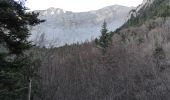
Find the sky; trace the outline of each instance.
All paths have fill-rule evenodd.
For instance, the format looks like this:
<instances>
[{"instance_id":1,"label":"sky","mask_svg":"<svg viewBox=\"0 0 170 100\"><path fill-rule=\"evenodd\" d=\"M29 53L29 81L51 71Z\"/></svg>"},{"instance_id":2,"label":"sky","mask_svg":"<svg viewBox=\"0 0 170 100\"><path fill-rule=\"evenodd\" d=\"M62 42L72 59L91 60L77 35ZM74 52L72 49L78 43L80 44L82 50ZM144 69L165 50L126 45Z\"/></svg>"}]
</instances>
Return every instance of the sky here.
<instances>
[{"instance_id":1,"label":"sky","mask_svg":"<svg viewBox=\"0 0 170 100\"><path fill-rule=\"evenodd\" d=\"M77 12L82 12L87 11L100 9L100 8L108 6L118 4L116 5L130 6L128 7L135 6L133 7L137 6L142 3L143 0L27 0L26 6L32 10L42 10L47 9L51 7L65 9L63 10Z\"/></svg>"}]
</instances>

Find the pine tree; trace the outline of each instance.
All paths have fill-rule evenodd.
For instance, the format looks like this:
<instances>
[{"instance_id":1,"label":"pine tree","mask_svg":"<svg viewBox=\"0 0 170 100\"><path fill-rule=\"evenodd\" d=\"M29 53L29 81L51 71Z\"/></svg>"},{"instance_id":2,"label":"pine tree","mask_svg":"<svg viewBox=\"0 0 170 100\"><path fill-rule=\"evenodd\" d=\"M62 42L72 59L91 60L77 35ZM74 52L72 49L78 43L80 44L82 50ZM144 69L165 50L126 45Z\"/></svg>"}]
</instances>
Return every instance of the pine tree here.
<instances>
[{"instance_id":1,"label":"pine tree","mask_svg":"<svg viewBox=\"0 0 170 100\"><path fill-rule=\"evenodd\" d=\"M100 38L95 40L95 41L98 46L102 51L104 53L105 53L107 48L108 48L111 41L111 35L108 31L107 26L107 22L106 24L105 20L102 26L101 34Z\"/></svg>"},{"instance_id":2,"label":"pine tree","mask_svg":"<svg viewBox=\"0 0 170 100\"><path fill-rule=\"evenodd\" d=\"M33 12L26 12L27 8L23 6L23 0L17 2L13 0L0 0L0 100L26 100L26 94L28 87L28 78L30 74L26 74L26 73L30 73L25 69L30 69L31 64L32 64L30 59L26 54L25 56L24 51L30 49L28 48L32 47L31 42L27 41L28 38L30 34L29 31L28 26L34 26L44 21L37 19L38 14Z\"/></svg>"}]
</instances>

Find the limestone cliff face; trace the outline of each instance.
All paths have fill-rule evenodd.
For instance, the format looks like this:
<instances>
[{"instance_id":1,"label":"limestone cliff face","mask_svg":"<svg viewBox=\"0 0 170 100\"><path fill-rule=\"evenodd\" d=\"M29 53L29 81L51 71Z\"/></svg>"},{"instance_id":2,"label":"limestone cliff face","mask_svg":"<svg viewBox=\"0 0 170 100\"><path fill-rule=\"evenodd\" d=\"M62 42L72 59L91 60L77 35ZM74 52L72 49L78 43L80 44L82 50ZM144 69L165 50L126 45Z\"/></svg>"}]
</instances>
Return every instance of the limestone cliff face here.
<instances>
[{"instance_id":1,"label":"limestone cliff face","mask_svg":"<svg viewBox=\"0 0 170 100\"><path fill-rule=\"evenodd\" d=\"M151 5L154 1L155 0L143 0L142 4L138 6L137 10L138 8L138 10L142 8L142 7L146 7Z\"/></svg>"},{"instance_id":2,"label":"limestone cliff face","mask_svg":"<svg viewBox=\"0 0 170 100\"><path fill-rule=\"evenodd\" d=\"M110 6L97 10L93 11L83 12L77 13L69 11L65 11L61 9L55 8L50 8L46 10L37 11L35 11L40 13L39 19L44 19L47 21L45 22L32 28L31 31L32 34L30 38L34 43L40 46L48 46L46 47L55 46L53 47L61 46L65 44L70 44L80 42L90 41L100 35L100 32L101 26L104 21L104 19L107 23L110 30L110 31L114 31L114 30L122 25L126 22L129 12L132 8L127 7L118 5L113 5L115 6Z\"/></svg>"},{"instance_id":3,"label":"limestone cliff face","mask_svg":"<svg viewBox=\"0 0 170 100\"><path fill-rule=\"evenodd\" d=\"M138 14L141 14L139 13L141 9L144 9L149 6L155 1L153 0L143 0L142 4L141 4L137 7L134 9L130 11L128 18L130 19L131 17L132 14L135 18Z\"/></svg>"}]
</instances>

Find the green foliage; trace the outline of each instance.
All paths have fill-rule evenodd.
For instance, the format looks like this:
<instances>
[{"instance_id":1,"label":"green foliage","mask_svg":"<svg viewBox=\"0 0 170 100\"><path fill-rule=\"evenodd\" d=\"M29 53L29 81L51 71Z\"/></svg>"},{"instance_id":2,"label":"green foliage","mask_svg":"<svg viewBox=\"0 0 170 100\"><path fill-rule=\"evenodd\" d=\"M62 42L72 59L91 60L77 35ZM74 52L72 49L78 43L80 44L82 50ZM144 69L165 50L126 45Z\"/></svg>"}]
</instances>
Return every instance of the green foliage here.
<instances>
[{"instance_id":1,"label":"green foliage","mask_svg":"<svg viewBox=\"0 0 170 100\"><path fill-rule=\"evenodd\" d=\"M101 34L100 38L95 40L96 44L100 47L98 48L101 48L103 53L105 53L107 48L108 48L110 43L111 43L111 37L112 37L110 33L108 33L107 24L108 23L104 22L102 27Z\"/></svg>"},{"instance_id":2,"label":"green foliage","mask_svg":"<svg viewBox=\"0 0 170 100\"><path fill-rule=\"evenodd\" d=\"M161 7L162 8L157 11L159 12L157 12L159 17L164 17L164 18L168 16L170 16L170 6L168 5L164 6L166 5L162 5Z\"/></svg>"},{"instance_id":3,"label":"green foliage","mask_svg":"<svg viewBox=\"0 0 170 100\"><path fill-rule=\"evenodd\" d=\"M28 26L34 26L44 21L37 19L38 14L34 13L35 12L31 13L26 12L27 9L22 5L22 2L17 2L13 0L0 0L0 44L2 48L6 48L4 49L8 51L3 52L3 49L0 53L0 100L26 100L26 96L28 84L28 77L33 77L30 73L31 66L33 66L33 63L30 57L24 54L23 52L33 46L31 44L27 39L30 35L29 33ZM31 69L31 73L33 72Z\"/></svg>"}]
</instances>

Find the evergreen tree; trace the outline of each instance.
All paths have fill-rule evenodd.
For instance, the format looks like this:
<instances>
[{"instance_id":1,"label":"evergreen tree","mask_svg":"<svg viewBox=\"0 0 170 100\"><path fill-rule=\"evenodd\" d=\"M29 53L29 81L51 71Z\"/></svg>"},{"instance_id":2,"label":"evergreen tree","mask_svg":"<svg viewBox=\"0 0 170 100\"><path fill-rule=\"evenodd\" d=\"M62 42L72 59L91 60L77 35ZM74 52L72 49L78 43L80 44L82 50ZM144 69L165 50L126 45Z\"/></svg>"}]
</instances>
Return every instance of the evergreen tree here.
<instances>
[{"instance_id":1,"label":"evergreen tree","mask_svg":"<svg viewBox=\"0 0 170 100\"><path fill-rule=\"evenodd\" d=\"M102 26L101 34L100 38L95 40L96 44L100 47L98 48L101 48L103 53L105 53L107 48L108 48L111 41L111 35L108 31L107 26L107 22L106 24L105 20Z\"/></svg>"},{"instance_id":2,"label":"evergreen tree","mask_svg":"<svg viewBox=\"0 0 170 100\"><path fill-rule=\"evenodd\" d=\"M25 70L30 68L31 64L32 64L30 59L26 54L25 56L24 51L29 49L32 45L31 46L31 42L27 41L28 38L30 34L28 28L28 26L34 26L44 21L37 19L38 14L33 12L26 12L27 8L23 5L23 0L17 2L13 0L0 0L0 100L26 100L26 95L25 95L28 91L28 81L29 81L28 77L30 77L29 70ZM4 51L1 50L4 49Z\"/></svg>"}]
</instances>

